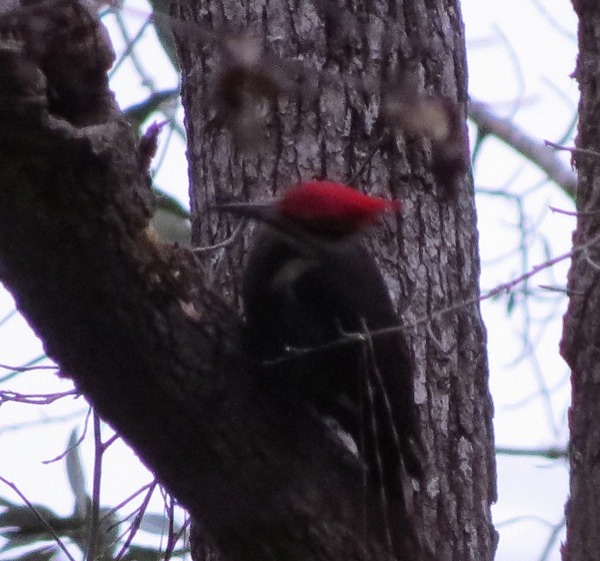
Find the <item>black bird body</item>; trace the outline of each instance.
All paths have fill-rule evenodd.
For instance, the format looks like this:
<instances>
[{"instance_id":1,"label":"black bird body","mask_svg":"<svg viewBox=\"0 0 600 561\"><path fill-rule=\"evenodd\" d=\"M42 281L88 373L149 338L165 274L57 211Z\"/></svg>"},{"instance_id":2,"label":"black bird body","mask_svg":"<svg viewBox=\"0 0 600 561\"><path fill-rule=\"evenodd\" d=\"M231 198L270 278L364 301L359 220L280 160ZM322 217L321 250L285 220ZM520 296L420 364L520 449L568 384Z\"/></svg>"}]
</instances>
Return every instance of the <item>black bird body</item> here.
<instances>
[{"instance_id":1,"label":"black bird body","mask_svg":"<svg viewBox=\"0 0 600 561\"><path fill-rule=\"evenodd\" d=\"M373 333L382 328L398 328L399 321L384 280L374 260L356 234L328 236L319 233L319 244L299 239L268 225L258 236L248 261L243 280L243 298L246 322L245 337L249 353L261 362L261 378L266 390L278 398L308 405L318 414L337 425L351 436L367 468L369 481L380 482L382 477L388 492L398 491L400 483L400 465L402 461L411 475L420 476L421 468L415 446L418 441L413 394L412 360L403 338L396 329L382 334ZM355 334L371 332L371 342L357 340Z\"/></svg>"}]
</instances>

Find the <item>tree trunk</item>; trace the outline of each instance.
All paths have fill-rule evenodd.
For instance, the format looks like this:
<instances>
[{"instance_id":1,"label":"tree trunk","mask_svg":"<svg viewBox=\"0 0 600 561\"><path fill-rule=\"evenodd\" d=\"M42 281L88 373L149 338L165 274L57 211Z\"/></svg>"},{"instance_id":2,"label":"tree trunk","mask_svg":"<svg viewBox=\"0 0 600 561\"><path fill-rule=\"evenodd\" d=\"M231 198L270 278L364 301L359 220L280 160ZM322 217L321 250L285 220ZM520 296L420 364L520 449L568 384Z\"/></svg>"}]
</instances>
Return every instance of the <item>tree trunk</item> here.
<instances>
[{"instance_id":1,"label":"tree trunk","mask_svg":"<svg viewBox=\"0 0 600 561\"><path fill-rule=\"evenodd\" d=\"M343 182L356 177L354 184L369 193L402 199L405 211L401 220L391 220L368 237L394 294L416 358L416 395L428 458L426 480L414 489L413 505L427 550L437 559L491 559L496 541L488 507L495 498L495 461L493 455L492 406L487 384L485 333L477 304L479 268L472 183L469 175L461 175L453 197L443 179L432 173L431 144L390 129L382 104L389 88L399 97L412 88L456 100L464 123L467 94L463 27L458 2L411 0L382 0L359 5L305 0L295 3L250 1L242 4L221 0L179 1L175 17L195 24L206 33L194 32L189 23L176 25L183 76L182 94L186 115L195 243L200 247L222 242L232 234L236 223L210 213L208 207L217 196L255 200L269 198L301 180L320 178ZM240 269L252 232L247 227L245 237L206 257L205 264L217 289L236 301ZM243 55L255 47L251 61Z\"/></svg>"},{"instance_id":2,"label":"tree trunk","mask_svg":"<svg viewBox=\"0 0 600 561\"><path fill-rule=\"evenodd\" d=\"M72 0L28 1L26 7L0 15L0 277L60 368L192 515L229 560L369 560L392 559L381 539L363 532L363 490L352 458L339 457L319 424L267 400L256 391L250 365L238 345L239 317L232 307L236 283L206 258L201 264L190 251L157 242L147 227L152 205L147 168L153 139L138 143L107 89L106 71L113 57L104 32L93 15ZM403 221L388 224L371 243L379 248L381 265L395 290L417 363L416 384L427 457L426 480L415 490L414 507L427 549L438 559L491 559L495 542L488 508L496 493L484 334L477 304L479 271L472 188L468 177L458 176L455 192L448 195L431 172L431 148L426 141L384 133L380 115L381 76L408 74L408 82L457 100L464 115L466 97L464 47L458 5L441 2L370 5L369 12L347 13L322 2L283 9L277 2L264 5L211 4L213 11L197 9L197 33L177 25L184 73L197 242L204 243L223 234L216 219L206 220L205 206L217 189L257 197L262 189L272 191L313 175L343 180L368 162L359 184L404 199ZM228 51L261 63L267 77L253 87L264 96L265 136L245 135L261 122L252 118L222 56ZM271 44L266 64L252 41L240 45L235 24L251 29L256 22ZM239 145L262 144L250 157L235 148L223 125L237 126L231 115L254 122L237 130ZM230 263L239 263L244 244L222 251ZM381 135L381 148L368 158Z\"/></svg>"},{"instance_id":3,"label":"tree trunk","mask_svg":"<svg viewBox=\"0 0 600 561\"><path fill-rule=\"evenodd\" d=\"M571 561L600 559L600 462L598 452L600 440L600 379L598 375L599 362L600 330L598 311L600 304L600 288L598 281L600 215L600 158L600 132L597 125L600 108L600 93L597 88L600 72L597 62L600 52L600 7L596 1L573 1L579 20L579 53L575 75L580 85L579 129L574 157L579 179L576 202L579 214L573 238L574 248L568 283L569 307L565 316L561 353L571 368L572 400L569 417L570 443L571 495L567 505L567 540L563 554L564 559Z\"/></svg>"}]
</instances>

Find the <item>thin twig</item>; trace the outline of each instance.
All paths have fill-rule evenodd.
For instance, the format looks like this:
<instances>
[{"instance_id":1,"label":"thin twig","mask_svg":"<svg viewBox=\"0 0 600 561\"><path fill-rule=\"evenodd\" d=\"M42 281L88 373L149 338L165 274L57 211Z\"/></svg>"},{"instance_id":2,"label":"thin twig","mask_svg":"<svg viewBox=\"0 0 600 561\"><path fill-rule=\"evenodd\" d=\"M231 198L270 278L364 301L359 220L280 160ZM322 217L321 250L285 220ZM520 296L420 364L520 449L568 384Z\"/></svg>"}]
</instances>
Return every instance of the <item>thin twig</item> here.
<instances>
[{"instance_id":1,"label":"thin twig","mask_svg":"<svg viewBox=\"0 0 600 561\"><path fill-rule=\"evenodd\" d=\"M567 295L571 294L567 288L563 286L556 286L539 284L537 288L551 292L561 293Z\"/></svg>"},{"instance_id":2,"label":"thin twig","mask_svg":"<svg viewBox=\"0 0 600 561\"><path fill-rule=\"evenodd\" d=\"M175 535L175 542L178 542L184 535L184 534L190 525L191 523L191 517L188 515L185 520L178 532Z\"/></svg>"},{"instance_id":3,"label":"thin twig","mask_svg":"<svg viewBox=\"0 0 600 561\"><path fill-rule=\"evenodd\" d=\"M590 149L586 149L577 147L570 147L562 145L552 142L546 139L544 142L545 145L553 148L558 150L567 151L574 154L583 154L592 156L600 159L600 153L596 151Z\"/></svg>"},{"instance_id":4,"label":"thin twig","mask_svg":"<svg viewBox=\"0 0 600 561\"><path fill-rule=\"evenodd\" d=\"M119 510L134 499L139 495L151 487L153 490L157 483L155 480L143 486L136 491L117 505L112 508L106 512L105 516L111 516L115 514Z\"/></svg>"},{"instance_id":5,"label":"thin twig","mask_svg":"<svg viewBox=\"0 0 600 561\"><path fill-rule=\"evenodd\" d=\"M558 539L561 532L564 528L567 520L563 517L559 523L555 525L551 533L544 549L540 556L539 561L546 561L549 557L553 547Z\"/></svg>"},{"instance_id":6,"label":"thin twig","mask_svg":"<svg viewBox=\"0 0 600 561\"><path fill-rule=\"evenodd\" d=\"M58 370L58 366L54 365L26 366L14 366L2 363L1 362L0 369L11 370L17 372L25 372L37 370L51 370L55 371Z\"/></svg>"},{"instance_id":7,"label":"thin twig","mask_svg":"<svg viewBox=\"0 0 600 561\"><path fill-rule=\"evenodd\" d=\"M379 429L375 403L373 387L369 373L371 369L376 369L374 350L371 337L367 327L363 319L363 347L362 345L364 367L367 374L364 380L364 386L366 389L367 400L368 406L367 411L371 426L372 446L376 463L376 467L380 480L380 484L379 489L380 493L382 524L385 531L386 544L389 552L393 551L392 541L390 527L390 522L388 514L388 504L385 486L384 472L379 444Z\"/></svg>"},{"instance_id":8,"label":"thin twig","mask_svg":"<svg viewBox=\"0 0 600 561\"><path fill-rule=\"evenodd\" d=\"M0 435L10 432L25 430L31 428L58 423L62 423L76 419L84 415L84 410L77 411L60 416L51 417L47 417L30 421L26 421L0 427Z\"/></svg>"},{"instance_id":9,"label":"thin twig","mask_svg":"<svg viewBox=\"0 0 600 561\"><path fill-rule=\"evenodd\" d=\"M35 405L45 405L50 404L65 397L78 395L75 389L73 390L51 394L20 394L20 393L8 390L0 391L0 404L10 401Z\"/></svg>"},{"instance_id":10,"label":"thin twig","mask_svg":"<svg viewBox=\"0 0 600 561\"><path fill-rule=\"evenodd\" d=\"M377 141L373 143L373 146L365 158L363 162L359 168L345 183L350 186L355 186L355 184L364 172L368 165L371 161L376 152L381 149L384 144L385 140L382 134Z\"/></svg>"},{"instance_id":11,"label":"thin twig","mask_svg":"<svg viewBox=\"0 0 600 561\"><path fill-rule=\"evenodd\" d=\"M553 212L558 214L562 214L567 216L578 217L584 217L597 216L600 211L593 211L589 212L581 211L569 211L552 206L547 207Z\"/></svg>"},{"instance_id":12,"label":"thin twig","mask_svg":"<svg viewBox=\"0 0 600 561\"><path fill-rule=\"evenodd\" d=\"M521 457L522 456L533 457L540 457L548 459L564 459L569 457L568 449L564 448L520 448L500 447L496 447L495 452L502 455Z\"/></svg>"},{"instance_id":13,"label":"thin twig","mask_svg":"<svg viewBox=\"0 0 600 561\"><path fill-rule=\"evenodd\" d=\"M94 440L95 448L93 478L92 503L89 521L89 529L88 548L86 556L86 561L95 561L98 554L99 541L100 519L100 494L102 474L102 461L104 449L101 438L101 422L98 415L94 410Z\"/></svg>"},{"instance_id":14,"label":"thin twig","mask_svg":"<svg viewBox=\"0 0 600 561\"><path fill-rule=\"evenodd\" d=\"M176 537L177 533L175 532L174 521L174 511L175 503L173 497L170 495L168 495L167 513L169 522L167 542L164 552L164 556L163 561L170 561L173 555L177 541Z\"/></svg>"},{"instance_id":15,"label":"thin twig","mask_svg":"<svg viewBox=\"0 0 600 561\"><path fill-rule=\"evenodd\" d=\"M0 328L19 312L16 308L13 308L7 315L0 319Z\"/></svg>"},{"instance_id":16,"label":"thin twig","mask_svg":"<svg viewBox=\"0 0 600 561\"><path fill-rule=\"evenodd\" d=\"M75 560L66 547L60 538L49 523L43 516L27 498L19 489L15 484L0 476L0 480L9 487L17 494L40 521L53 537L57 544L70 561L75 561Z\"/></svg>"},{"instance_id":17,"label":"thin twig","mask_svg":"<svg viewBox=\"0 0 600 561\"><path fill-rule=\"evenodd\" d=\"M554 524L547 520L539 516L531 515L520 515L522 516L517 516L495 523L495 527L499 528L524 522L536 522L544 526L549 528L553 528Z\"/></svg>"},{"instance_id":18,"label":"thin twig","mask_svg":"<svg viewBox=\"0 0 600 561\"><path fill-rule=\"evenodd\" d=\"M138 509L135 518L130 527L128 536L120 550L115 558L115 561L120 561L121 559L127 551L134 537L139 529L140 523L145 513L153 493L157 484L155 480L148 486L148 491L142 503Z\"/></svg>"},{"instance_id":19,"label":"thin twig","mask_svg":"<svg viewBox=\"0 0 600 561\"><path fill-rule=\"evenodd\" d=\"M243 219L238 225L230 236L222 242L213 245L194 248L192 250L194 253L199 254L224 248L230 245L235 241L239 234L245 222Z\"/></svg>"},{"instance_id":20,"label":"thin twig","mask_svg":"<svg viewBox=\"0 0 600 561\"><path fill-rule=\"evenodd\" d=\"M75 443L71 446L70 446L63 452L57 456L48 460L43 460L41 464L48 464L53 463L62 459L68 454L82 443L86 436L89 418L92 411L92 407L89 407L85 418L84 425L84 429L82 433Z\"/></svg>"},{"instance_id":21,"label":"thin twig","mask_svg":"<svg viewBox=\"0 0 600 561\"><path fill-rule=\"evenodd\" d=\"M544 5L543 3L538 0L530 0L531 3L548 23L552 27L559 33L565 37L570 43L576 43L577 39L577 35L561 25L560 23L551 13ZM556 4L557 8L560 4Z\"/></svg>"}]
</instances>

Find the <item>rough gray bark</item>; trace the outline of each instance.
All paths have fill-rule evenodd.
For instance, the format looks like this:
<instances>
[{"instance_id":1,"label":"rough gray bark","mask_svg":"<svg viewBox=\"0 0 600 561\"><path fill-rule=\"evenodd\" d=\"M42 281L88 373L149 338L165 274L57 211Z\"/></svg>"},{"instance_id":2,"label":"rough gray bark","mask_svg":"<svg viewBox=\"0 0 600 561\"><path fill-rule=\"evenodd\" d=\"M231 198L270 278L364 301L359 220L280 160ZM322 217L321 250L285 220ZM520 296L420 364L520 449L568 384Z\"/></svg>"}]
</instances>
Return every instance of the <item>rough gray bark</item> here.
<instances>
[{"instance_id":1,"label":"rough gray bark","mask_svg":"<svg viewBox=\"0 0 600 561\"><path fill-rule=\"evenodd\" d=\"M367 560L391 558L377 538L363 533L361 481L352 458L343 457L311 419L263 401L254 389L252 368L237 346L238 316L225 302L235 295L233 283L186 250L158 243L147 229L152 204L147 175L148 148L136 141L107 88L106 72L113 55L95 18L73 0L28 1L28 7L0 16L0 277L44 343L48 353L107 421L125 438L164 485L190 511L230 560ZM428 474L414 501L427 546L438 559L491 559L495 543L488 508L495 495L490 402L488 393L483 329L476 303L478 276L473 192L468 178L461 178L455 198L449 198L432 179L428 146L421 140L397 138L375 154L362 181L406 200L402 223L388 223L380 233L381 265L399 290L403 317L418 360L417 390L428 457ZM217 238L217 224L206 221L204 207L217 186L254 196L258 185L274 190L307 175L326 175L337 180L356 170L370 152L379 100L377 60L399 67L407 55L419 83L457 99L464 112L466 93L462 29L456 4L409 2L403 4L371 5L371 13L348 17L336 36L325 41L322 19L308 2L283 11L280 4L248 6L242 17L261 21L278 57L292 54L315 70L304 91L276 101L277 113L267 113L268 131L278 133L267 147L249 159L235 151L223 126L203 127L213 110L206 75L221 68L205 43L182 44L186 103L199 241ZM236 18L237 4L215 5L216 12L197 18L213 26ZM354 38L354 29L369 29L369 46ZM234 263L244 250L233 245L224 255ZM377 87L369 97L358 87L364 81ZM354 75L356 88L336 76ZM212 142L210 153L200 141Z\"/></svg>"},{"instance_id":2,"label":"rough gray bark","mask_svg":"<svg viewBox=\"0 0 600 561\"><path fill-rule=\"evenodd\" d=\"M598 375L600 351L600 323L597 316L600 303L599 267L600 259L600 144L600 132L598 128L598 117L600 110L600 93L597 86L600 74L597 62L600 55L600 6L594 1L573 1L579 20L579 53L575 74L580 86L579 125L576 147L582 150L573 154L579 180L576 203L578 215L577 226L573 236L574 250L568 285L570 300L564 323L561 353L571 368L572 400L569 417L570 435L570 498L567 504L567 540L563 552L563 559L570 561L600 559L600 486L599 482L600 464L598 450L600 443L600 379Z\"/></svg>"},{"instance_id":3,"label":"rough gray bark","mask_svg":"<svg viewBox=\"0 0 600 561\"><path fill-rule=\"evenodd\" d=\"M381 98L386 82L401 81L398 89L414 87L456 100L464 117L466 109L466 73L463 29L458 2L407 0L384 0L360 4L302 0L295 2L244 2L198 0L178 2L177 18L197 23L200 29L215 31L218 41L185 25L176 28L184 80L182 94L186 109L196 245L220 243L230 235L236 225L207 211L208 204L222 194L251 199L269 198L294 183L316 177L345 182L366 164L355 185L371 193L399 198L405 203L402 220L390 220L368 238L394 291L417 360L416 391L428 457L427 476L421 487L415 486L413 502L426 547L438 559L490 559L495 549L495 534L491 526L489 506L495 498L495 463L493 455L492 405L488 390L484 332L477 303L479 267L471 177L461 175L455 198L448 195L447 187L433 175L430 144L395 132L387 137ZM276 97L266 88L249 87L236 121L222 117L228 91L223 86L223 76L232 71L241 82L248 61L240 61L250 41L237 53L232 42L241 29L246 38L257 37L257 68L249 70L280 92ZM233 300L250 234L204 261L216 286ZM382 148L371 153L379 141Z\"/></svg>"}]
</instances>

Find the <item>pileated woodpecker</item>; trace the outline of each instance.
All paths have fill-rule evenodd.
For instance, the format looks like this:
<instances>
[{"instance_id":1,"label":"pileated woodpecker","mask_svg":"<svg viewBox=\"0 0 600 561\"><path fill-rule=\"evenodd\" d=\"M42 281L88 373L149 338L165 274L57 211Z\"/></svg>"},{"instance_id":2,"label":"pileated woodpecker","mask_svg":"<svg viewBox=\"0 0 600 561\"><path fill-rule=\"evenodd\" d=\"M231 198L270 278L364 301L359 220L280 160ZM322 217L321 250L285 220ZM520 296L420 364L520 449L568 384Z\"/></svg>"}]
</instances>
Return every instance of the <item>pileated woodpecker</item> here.
<instances>
[{"instance_id":1,"label":"pileated woodpecker","mask_svg":"<svg viewBox=\"0 0 600 561\"><path fill-rule=\"evenodd\" d=\"M247 350L261 363L261 382L279 399L307 405L328 424L347 446L359 454L366 466L368 481L384 487L392 495L400 491L401 464L414 476L421 476L413 387L412 361L404 339L398 331L399 320L379 269L359 237L361 230L377 221L383 211L400 210L400 203L368 196L338 183L314 181L299 184L279 200L263 203L234 202L218 205L217 210L255 219L265 224L251 251L243 278L243 297ZM376 331L392 327L382 334Z\"/></svg>"}]
</instances>

